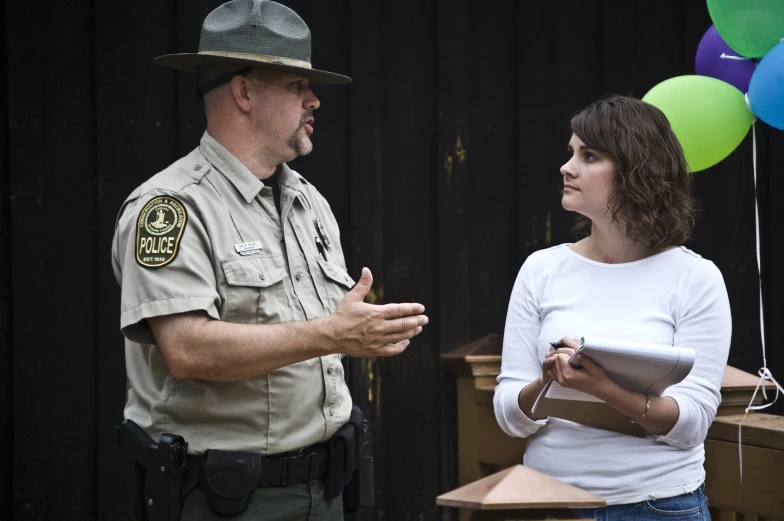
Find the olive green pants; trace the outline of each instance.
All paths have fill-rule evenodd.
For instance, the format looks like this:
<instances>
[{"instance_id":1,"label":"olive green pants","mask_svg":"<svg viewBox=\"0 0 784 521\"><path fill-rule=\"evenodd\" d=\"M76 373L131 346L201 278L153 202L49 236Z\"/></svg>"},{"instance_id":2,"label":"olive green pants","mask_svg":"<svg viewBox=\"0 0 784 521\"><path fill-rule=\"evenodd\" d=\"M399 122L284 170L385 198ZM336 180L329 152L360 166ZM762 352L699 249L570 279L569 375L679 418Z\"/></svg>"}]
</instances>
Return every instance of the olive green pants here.
<instances>
[{"instance_id":1,"label":"olive green pants","mask_svg":"<svg viewBox=\"0 0 784 521\"><path fill-rule=\"evenodd\" d=\"M324 484L320 479L309 482L280 487L256 488L247 509L240 515L233 517L224 517L214 514L208 506L205 491L197 488L186 499L180 521L343 521L343 508L341 496L328 501L324 497Z\"/></svg>"}]
</instances>

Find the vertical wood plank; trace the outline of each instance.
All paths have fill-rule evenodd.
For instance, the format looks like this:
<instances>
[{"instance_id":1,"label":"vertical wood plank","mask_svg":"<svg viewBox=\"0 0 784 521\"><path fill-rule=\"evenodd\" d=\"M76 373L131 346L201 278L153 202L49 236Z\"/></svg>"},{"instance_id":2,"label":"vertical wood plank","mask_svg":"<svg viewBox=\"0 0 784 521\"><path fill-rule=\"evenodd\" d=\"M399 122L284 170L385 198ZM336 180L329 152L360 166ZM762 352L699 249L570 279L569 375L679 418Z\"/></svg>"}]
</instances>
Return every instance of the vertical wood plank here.
<instances>
[{"instance_id":1,"label":"vertical wood plank","mask_svg":"<svg viewBox=\"0 0 784 521\"><path fill-rule=\"evenodd\" d=\"M777 129L769 128L767 134L767 163L769 175L768 193L766 197L769 215L767 226L768 246L767 263L769 267L767 274L767 285L769 310L768 315L769 320L766 324L767 332L767 364L774 376L780 382L784 377L784 350L776 348L776 332L775 325L780 317L784 316L784 275L777 267L784 263L784 206L781 202L784 198L784 178L781 174L784 170L784 131ZM780 400L767 410L774 414L784 415L784 403Z\"/></svg>"},{"instance_id":2,"label":"vertical wood plank","mask_svg":"<svg viewBox=\"0 0 784 521\"><path fill-rule=\"evenodd\" d=\"M13 437L16 447L13 458L14 480L13 518L22 520L43 519L48 515L48 467L46 463L45 406L44 392L30 392L24 384L43 390L45 350L50 338L47 328L37 327L35 317L42 304L49 309L46 280L33 274L45 274L47 265L43 245L35 236L46 231L46 214L43 190L46 180L45 157L36 154L38 143L42 137L47 116L44 105L28 101L44 96L43 86L26 73L24 64L31 56L43 58L48 50L33 43L40 42L42 29L32 35L25 30L33 23L33 12L28 2L6 3L8 18L15 20L7 26L9 120L10 124L9 149L15 152L9 156L9 174L11 186L11 260L17 280L27 280L24 292L18 291L11 293L11 304L14 311L12 369L14 377ZM31 294L39 295L36 299L24 298ZM24 26L26 37L20 34Z\"/></svg>"},{"instance_id":3,"label":"vertical wood plank","mask_svg":"<svg viewBox=\"0 0 784 521\"><path fill-rule=\"evenodd\" d=\"M174 51L174 1L145 0L131 3L95 2L95 60L97 132L96 164L98 175L98 230L97 251L99 284L98 301L98 407L97 438L99 487L98 504L100 521L127 519L130 489L129 457L116 448L115 428L122 419L125 394L124 343L119 328L119 289L113 274L111 262L111 246L116 216L121 204L136 186L178 158L178 146L175 115L176 103L174 73L152 64L153 57Z\"/></svg>"},{"instance_id":4,"label":"vertical wood plank","mask_svg":"<svg viewBox=\"0 0 784 521\"><path fill-rule=\"evenodd\" d=\"M433 325L438 328L441 351L447 351L472 339L471 321L472 309L471 292L472 286L470 261L472 216L474 187L471 181L468 157L472 152L469 115L471 104L472 69L470 60L471 44L469 37L473 26L472 11L467 3L439 0L437 6L437 108L438 112L437 189L438 323Z\"/></svg>"},{"instance_id":5,"label":"vertical wood plank","mask_svg":"<svg viewBox=\"0 0 784 521\"><path fill-rule=\"evenodd\" d=\"M517 169L518 187L518 244L521 252L520 265L525 258L535 251L552 245L550 226L551 208L557 208L560 181L557 174L559 156L553 153L554 142L560 134L562 139L568 136L565 130L567 123L555 121L554 107L545 101L557 82L553 58L540 49L554 44L557 8L553 2L539 2L536 9L532 7L518 9L517 25L526 29L518 31L516 71L519 86L517 103L518 151ZM533 15L537 17L537 23L529 23Z\"/></svg>"},{"instance_id":6,"label":"vertical wood plank","mask_svg":"<svg viewBox=\"0 0 784 521\"><path fill-rule=\"evenodd\" d=\"M350 203L348 211L352 239L343 245L348 266L355 278L359 278L362 267L368 267L374 275L373 289L365 300L372 303L385 303L384 286L384 264L383 249L384 237L382 199L382 150L381 99L382 84L381 69L382 52L380 28L382 23L380 3L350 0L348 4L349 74L354 81L349 88L349 174L350 187L348 193ZM359 512L354 519L375 519L385 515L387 482L384 472L385 454L383 449L385 438L381 423L380 396L382 384L375 359L349 359L347 363L347 379L354 403L360 407L372 423L372 432L375 467L376 506L373 512Z\"/></svg>"},{"instance_id":7,"label":"vertical wood plank","mask_svg":"<svg viewBox=\"0 0 784 521\"><path fill-rule=\"evenodd\" d=\"M471 131L471 147L467 154L473 207L471 214L471 234L472 246L469 253L472 269L469 283L473 302L477 303L472 312L472 335L477 336L503 330L509 296L520 264L517 244L511 238L517 235L517 180L512 173L516 171L517 161L515 147L517 131L516 110L517 86L514 76L517 2L509 0L495 3L493 9L472 9L471 40L468 58L471 69L469 116Z\"/></svg>"},{"instance_id":8,"label":"vertical wood plank","mask_svg":"<svg viewBox=\"0 0 784 521\"><path fill-rule=\"evenodd\" d=\"M604 93L633 96L633 79L638 66L635 60L635 7L639 2L629 2L625 0L603 0L602 7L601 32L601 41L603 84Z\"/></svg>"},{"instance_id":9,"label":"vertical wood plank","mask_svg":"<svg viewBox=\"0 0 784 521\"><path fill-rule=\"evenodd\" d=\"M633 61L635 73L632 78L632 95L641 98L655 85L667 79L684 73L681 60L683 45L683 37L684 17L681 0L661 0L654 4L647 2L634 2L634 41L628 43L634 46L635 51Z\"/></svg>"},{"instance_id":10,"label":"vertical wood plank","mask_svg":"<svg viewBox=\"0 0 784 521\"><path fill-rule=\"evenodd\" d=\"M422 302L436 317L435 300L434 209L436 148L435 61L435 3L431 1L408 0L397 3L381 3L382 83L380 94L383 147L384 289L386 300L394 302ZM381 381L378 414L382 428L383 474L387 487L376 489L381 493L384 519L436 519L439 514L434 501L440 480L436 448L440 438L439 398L437 330L427 326L422 334L414 339L406 352L400 356L377 361L376 372Z\"/></svg>"},{"instance_id":11,"label":"vertical wood plank","mask_svg":"<svg viewBox=\"0 0 784 521\"><path fill-rule=\"evenodd\" d=\"M12 284L11 277L11 235L10 184L8 146L10 136L7 80L0 85L0 157L2 161L0 176L0 468L4 469L0 474L0 519L11 519L12 514L13 452L13 377L12 368L13 342L11 299ZM3 44L0 48L0 77L9 78L6 60L7 47ZM0 5L0 30L4 37L6 33L6 3Z\"/></svg>"},{"instance_id":12,"label":"vertical wood plank","mask_svg":"<svg viewBox=\"0 0 784 521\"><path fill-rule=\"evenodd\" d=\"M94 158L95 116L92 53L93 39L92 2L85 0L63 3L47 3L43 18L38 12L37 20L45 20L46 30L42 36L50 43L51 61L45 76L33 74L36 80L57 88L45 90L46 122L41 149L46 151L45 169L46 245L48 296L47 315L37 308L33 319L51 330L42 360L45 367L47 396L43 409L48 409L45 430L47 434L47 462L50 466L48 501L48 519L95 518L96 480L94 460L96 435L94 428L96 391L95 330L96 258L91 254L95 246L95 167ZM69 425L63 432L52 429L53 425Z\"/></svg>"},{"instance_id":13,"label":"vertical wood plank","mask_svg":"<svg viewBox=\"0 0 784 521\"><path fill-rule=\"evenodd\" d=\"M436 171L437 311L436 321L428 327L436 328L439 341L439 352L443 353L472 340L471 259L471 220L473 208L472 191L468 155L471 149L470 118L472 71L469 58L471 46L472 9L469 3L439 0L436 5L436 75L437 137ZM452 490L458 485L457 478L458 469L470 464L456 459L461 443L471 443L468 439L458 440L453 433L462 432L457 394L455 390L461 384L454 379L448 369L441 365L439 369L440 393L440 460L441 474L440 491ZM441 508L442 519L452 519L458 515L457 509Z\"/></svg>"},{"instance_id":14,"label":"vertical wood plank","mask_svg":"<svg viewBox=\"0 0 784 521\"><path fill-rule=\"evenodd\" d=\"M94 182L93 145L94 131L91 56L92 40L91 3L83 0L64 5L45 2L6 2L10 137L9 142L9 166L12 194L10 251L16 283L12 292L13 318L14 489L13 516L14 520L92 518L95 497L94 450L95 387L94 336Z\"/></svg>"}]
</instances>

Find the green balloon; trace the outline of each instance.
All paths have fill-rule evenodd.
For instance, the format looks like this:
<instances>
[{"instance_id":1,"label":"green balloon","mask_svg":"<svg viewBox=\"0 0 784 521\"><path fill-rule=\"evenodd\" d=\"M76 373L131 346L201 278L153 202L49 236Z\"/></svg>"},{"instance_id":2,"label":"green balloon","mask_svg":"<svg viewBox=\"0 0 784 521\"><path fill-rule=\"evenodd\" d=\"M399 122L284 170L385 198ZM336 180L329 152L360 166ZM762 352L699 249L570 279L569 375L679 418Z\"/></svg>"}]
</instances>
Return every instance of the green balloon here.
<instances>
[{"instance_id":1,"label":"green balloon","mask_svg":"<svg viewBox=\"0 0 784 521\"><path fill-rule=\"evenodd\" d=\"M724 41L734 50L742 56L753 58L762 57L784 38L784 1L780 0L706 0L710 15L718 32Z\"/></svg>"},{"instance_id":2,"label":"green balloon","mask_svg":"<svg viewBox=\"0 0 784 521\"><path fill-rule=\"evenodd\" d=\"M746 103L744 95L735 87L720 80L705 76L685 75L666 80L653 87L642 99L662 110L668 120L684 151L685 158L692 172L704 170L718 163L725 158L742 142L752 123L753 116Z\"/></svg>"}]
</instances>

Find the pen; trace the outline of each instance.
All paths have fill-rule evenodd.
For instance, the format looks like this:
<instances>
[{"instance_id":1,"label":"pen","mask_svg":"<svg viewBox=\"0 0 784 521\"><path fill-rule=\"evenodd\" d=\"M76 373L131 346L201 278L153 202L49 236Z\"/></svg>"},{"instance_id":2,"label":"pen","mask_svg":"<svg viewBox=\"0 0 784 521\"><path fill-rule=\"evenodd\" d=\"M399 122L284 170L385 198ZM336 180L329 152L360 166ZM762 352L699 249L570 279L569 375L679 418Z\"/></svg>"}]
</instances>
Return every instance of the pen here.
<instances>
[{"instance_id":1,"label":"pen","mask_svg":"<svg viewBox=\"0 0 784 521\"><path fill-rule=\"evenodd\" d=\"M582 369L582 366L577 364L573 363L572 362L579 352L579 350L575 351L569 359L569 361L572 365L574 367L577 369ZM559 342L552 342L552 341L548 343L555 349L564 348L566 347L563 343Z\"/></svg>"},{"instance_id":2,"label":"pen","mask_svg":"<svg viewBox=\"0 0 784 521\"><path fill-rule=\"evenodd\" d=\"M318 237L315 237L315 240L316 246L319 252L324 259L327 262L327 258L326 253L324 247Z\"/></svg>"}]
</instances>

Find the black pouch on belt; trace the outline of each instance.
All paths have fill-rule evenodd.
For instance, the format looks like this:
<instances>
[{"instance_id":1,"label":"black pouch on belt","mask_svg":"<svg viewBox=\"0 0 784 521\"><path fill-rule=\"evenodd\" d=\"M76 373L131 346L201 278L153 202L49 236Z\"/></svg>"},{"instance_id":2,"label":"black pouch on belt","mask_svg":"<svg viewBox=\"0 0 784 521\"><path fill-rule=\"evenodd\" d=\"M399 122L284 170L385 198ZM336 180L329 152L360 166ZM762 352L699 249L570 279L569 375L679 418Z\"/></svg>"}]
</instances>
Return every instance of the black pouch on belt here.
<instances>
[{"instance_id":1,"label":"black pouch on belt","mask_svg":"<svg viewBox=\"0 0 784 521\"><path fill-rule=\"evenodd\" d=\"M200 485L205 489L209 506L214 513L224 516L235 516L245 511L255 488L259 486L261 478L261 467L262 455L254 453L214 450L207 450L204 455L200 477Z\"/></svg>"},{"instance_id":2,"label":"black pouch on belt","mask_svg":"<svg viewBox=\"0 0 784 521\"><path fill-rule=\"evenodd\" d=\"M350 416L349 422L342 426L329 441L329 461L325 484L325 498L330 499L341 495L345 486L351 479L358 461L361 432L362 414L358 408L354 407Z\"/></svg>"}]
</instances>

